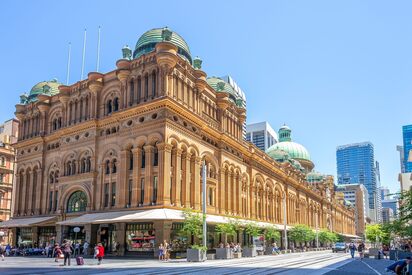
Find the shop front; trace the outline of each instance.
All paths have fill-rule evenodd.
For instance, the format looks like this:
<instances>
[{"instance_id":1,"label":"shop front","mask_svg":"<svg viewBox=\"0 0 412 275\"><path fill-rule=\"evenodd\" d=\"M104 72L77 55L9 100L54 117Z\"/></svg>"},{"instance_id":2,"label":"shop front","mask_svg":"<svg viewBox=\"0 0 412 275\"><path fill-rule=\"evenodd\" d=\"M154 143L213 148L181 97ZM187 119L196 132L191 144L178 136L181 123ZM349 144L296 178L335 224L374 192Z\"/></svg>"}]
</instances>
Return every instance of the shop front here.
<instances>
[{"instance_id":1,"label":"shop front","mask_svg":"<svg viewBox=\"0 0 412 275\"><path fill-rule=\"evenodd\" d=\"M126 254L133 254L138 256L147 257L153 257L155 249L155 242L156 236L154 226L152 222L140 222L138 223L127 223L126 226L126 235L125 233L126 241L125 239Z\"/></svg>"},{"instance_id":2,"label":"shop front","mask_svg":"<svg viewBox=\"0 0 412 275\"><path fill-rule=\"evenodd\" d=\"M54 226L46 226L42 227L38 227L38 238L37 242L39 247L44 247L48 245L49 244L54 245L56 240L56 227Z\"/></svg>"},{"instance_id":3,"label":"shop front","mask_svg":"<svg viewBox=\"0 0 412 275\"><path fill-rule=\"evenodd\" d=\"M20 228L16 228L16 236L17 246L20 247L24 248L29 247L33 247L35 244L33 238L33 232L32 227L24 227Z\"/></svg>"}]
</instances>

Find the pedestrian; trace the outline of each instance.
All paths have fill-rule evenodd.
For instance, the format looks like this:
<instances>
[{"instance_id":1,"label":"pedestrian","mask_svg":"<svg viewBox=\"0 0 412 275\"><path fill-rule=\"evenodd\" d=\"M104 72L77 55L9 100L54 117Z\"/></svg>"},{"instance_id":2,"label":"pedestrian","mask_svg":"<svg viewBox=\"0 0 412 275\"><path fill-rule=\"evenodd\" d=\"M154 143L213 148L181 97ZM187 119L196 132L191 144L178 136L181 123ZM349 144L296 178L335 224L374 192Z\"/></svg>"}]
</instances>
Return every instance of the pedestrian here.
<instances>
[{"instance_id":1,"label":"pedestrian","mask_svg":"<svg viewBox=\"0 0 412 275\"><path fill-rule=\"evenodd\" d=\"M6 247L6 256L10 256L11 248L10 244L7 244Z\"/></svg>"},{"instance_id":2,"label":"pedestrian","mask_svg":"<svg viewBox=\"0 0 412 275\"><path fill-rule=\"evenodd\" d=\"M158 253L159 257L159 261L163 261L164 259L164 247L162 242L159 246L159 250Z\"/></svg>"},{"instance_id":3,"label":"pedestrian","mask_svg":"<svg viewBox=\"0 0 412 275\"><path fill-rule=\"evenodd\" d=\"M76 242L78 243L75 243L74 248L74 255L75 257L79 255L80 255L80 242Z\"/></svg>"},{"instance_id":4,"label":"pedestrian","mask_svg":"<svg viewBox=\"0 0 412 275\"><path fill-rule=\"evenodd\" d=\"M275 241L272 245L272 254L279 254L279 249L276 242Z\"/></svg>"},{"instance_id":5,"label":"pedestrian","mask_svg":"<svg viewBox=\"0 0 412 275\"><path fill-rule=\"evenodd\" d=\"M49 253L50 247L48 243L47 243L45 247L45 251L44 255L48 258L49 257Z\"/></svg>"},{"instance_id":6,"label":"pedestrian","mask_svg":"<svg viewBox=\"0 0 412 275\"><path fill-rule=\"evenodd\" d=\"M364 256L364 254L365 246L363 242L361 242L358 246L358 254L359 252L360 260L362 260Z\"/></svg>"},{"instance_id":7,"label":"pedestrian","mask_svg":"<svg viewBox=\"0 0 412 275\"><path fill-rule=\"evenodd\" d=\"M351 253L351 258L354 258L355 253L356 249L357 249L355 244L353 243L355 242L351 242L350 246L349 244L350 255Z\"/></svg>"},{"instance_id":8,"label":"pedestrian","mask_svg":"<svg viewBox=\"0 0 412 275\"><path fill-rule=\"evenodd\" d=\"M170 245L165 239L164 242L164 255L165 261L168 261L170 258Z\"/></svg>"},{"instance_id":9,"label":"pedestrian","mask_svg":"<svg viewBox=\"0 0 412 275\"><path fill-rule=\"evenodd\" d=\"M401 275L403 271L408 265L412 263L412 257L405 257L407 258L398 261L387 267L385 271L392 271L396 273L397 275Z\"/></svg>"},{"instance_id":10,"label":"pedestrian","mask_svg":"<svg viewBox=\"0 0 412 275\"><path fill-rule=\"evenodd\" d=\"M5 247L0 244L0 254L3 262L5 259L5 249L6 251Z\"/></svg>"},{"instance_id":11,"label":"pedestrian","mask_svg":"<svg viewBox=\"0 0 412 275\"><path fill-rule=\"evenodd\" d=\"M89 243L86 241L85 240L83 247L83 255L85 256L89 255L88 254Z\"/></svg>"},{"instance_id":12,"label":"pedestrian","mask_svg":"<svg viewBox=\"0 0 412 275\"><path fill-rule=\"evenodd\" d=\"M98 263L96 264L100 265L103 259L104 255L104 248L102 244L103 243L98 243L97 247L98 253L97 255Z\"/></svg>"},{"instance_id":13,"label":"pedestrian","mask_svg":"<svg viewBox=\"0 0 412 275\"><path fill-rule=\"evenodd\" d=\"M53 255L55 258L55 262L58 262L58 259L61 258L62 254L63 255L62 249L61 251L61 248L58 243L56 243L54 248L53 251Z\"/></svg>"},{"instance_id":14,"label":"pedestrian","mask_svg":"<svg viewBox=\"0 0 412 275\"><path fill-rule=\"evenodd\" d=\"M65 267L67 263L69 267L70 265L70 260L72 253L72 248L70 240L66 240L66 241L63 246L64 261L64 265Z\"/></svg>"}]
</instances>

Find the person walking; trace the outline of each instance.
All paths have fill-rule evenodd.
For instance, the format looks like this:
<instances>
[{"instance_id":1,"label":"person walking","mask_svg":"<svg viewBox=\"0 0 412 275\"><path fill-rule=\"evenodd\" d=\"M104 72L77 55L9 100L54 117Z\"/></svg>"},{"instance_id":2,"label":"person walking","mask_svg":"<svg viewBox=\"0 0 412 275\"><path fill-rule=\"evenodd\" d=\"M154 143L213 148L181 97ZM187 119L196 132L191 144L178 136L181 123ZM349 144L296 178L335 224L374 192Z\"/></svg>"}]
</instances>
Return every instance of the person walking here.
<instances>
[{"instance_id":1,"label":"person walking","mask_svg":"<svg viewBox=\"0 0 412 275\"><path fill-rule=\"evenodd\" d=\"M11 248L10 244L7 244L6 247L6 256L10 256Z\"/></svg>"},{"instance_id":2,"label":"person walking","mask_svg":"<svg viewBox=\"0 0 412 275\"><path fill-rule=\"evenodd\" d=\"M70 265L70 260L72 253L72 248L71 244L69 240L66 240L66 241L63 246L64 261L64 265L65 267L67 263L69 267Z\"/></svg>"},{"instance_id":3,"label":"person walking","mask_svg":"<svg viewBox=\"0 0 412 275\"><path fill-rule=\"evenodd\" d=\"M359 252L360 260L362 260L364 256L364 254L365 246L363 242L361 242L358 246L358 254Z\"/></svg>"},{"instance_id":4,"label":"person walking","mask_svg":"<svg viewBox=\"0 0 412 275\"><path fill-rule=\"evenodd\" d=\"M356 245L352 242L351 243L349 246L350 254L351 254L351 258L354 258L355 253L356 249Z\"/></svg>"},{"instance_id":5,"label":"person walking","mask_svg":"<svg viewBox=\"0 0 412 275\"><path fill-rule=\"evenodd\" d=\"M162 242L161 244L160 244L158 249L159 249L158 253L159 257L159 261L163 261L164 259L164 250L165 250Z\"/></svg>"},{"instance_id":6,"label":"person walking","mask_svg":"<svg viewBox=\"0 0 412 275\"><path fill-rule=\"evenodd\" d=\"M88 255L89 244L86 240L83 246L83 255L86 256Z\"/></svg>"},{"instance_id":7,"label":"person walking","mask_svg":"<svg viewBox=\"0 0 412 275\"><path fill-rule=\"evenodd\" d=\"M78 243L75 243L74 248L74 257L78 256L79 254L80 256L80 242L76 242Z\"/></svg>"},{"instance_id":8,"label":"person walking","mask_svg":"<svg viewBox=\"0 0 412 275\"><path fill-rule=\"evenodd\" d=\"M98 253L96 256L97 256L98 262L97 264L100 265L103 259L105 251L104 252L104 248L102 244L103 243L98 243L97 247Z\"/></svg>"},{"instance_id":9,"label":"person walking","mask_svg":"<svg viewBox=\"0 0 412 275\"><path fill-rule=\"evenodd\" d=\"M3 262L5 259L5 251L6 251L5 247L0 244L0 254Z\"/></svg>"},{"instance_id":10,"label":"person walking","mask_svg":"<svg viewBox=\"0 0 412 275\"><path fill-rule=\"evenodd\" d=\"M58 262L58 260L61 256L63 252L62 252L61 248L58 243L56 243L54 248L53 251L53 255L55 259L55 262Z\"/></svg>"}]
</instances>

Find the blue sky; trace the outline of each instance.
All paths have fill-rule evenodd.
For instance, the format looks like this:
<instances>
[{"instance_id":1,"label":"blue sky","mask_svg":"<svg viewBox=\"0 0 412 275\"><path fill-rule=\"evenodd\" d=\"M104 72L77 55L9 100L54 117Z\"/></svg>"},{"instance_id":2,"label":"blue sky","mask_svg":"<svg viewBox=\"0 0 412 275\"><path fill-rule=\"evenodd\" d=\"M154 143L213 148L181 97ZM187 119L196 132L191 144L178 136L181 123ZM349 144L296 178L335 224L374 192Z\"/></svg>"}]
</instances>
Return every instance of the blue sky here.
<instances>
[{"instance_id":1,"label":"blue sky","mask_svg":"<svg viewBox=\"0 0 412 275\"><path fill-rule=\"evenodd\" d=\"M402 142L401 125L412 124L410 96L412 89L412 21L411 17L412 1L305 1L161 1L117 1L3 1L0 11L0 78L2 99L0 103L0 120L12 118L20 93L27 92L39 81L56 78L65 83L68 41L72 43L71 83L80 80L83 28L88 28L85 72L94 71L96 67L97 29L102 26L101 62L100 71L106 72L114 69L116 60L120 58L122 45L128 44L133 48L139 36L148 29L167 26L184 37L189 45L193 56L199 55L203 60L203 68L209 76L230 74L246 93L248 122L269 121L276 130L285 122L293 129L293 139L307 147L318 170L325 173L336 175L336 146L355 142L370 141L374 144L376 159L380 161L382 184L390 187L392 191L399 189L397 178L400 167L396 145Z\"/></svg>"}]
</instances>

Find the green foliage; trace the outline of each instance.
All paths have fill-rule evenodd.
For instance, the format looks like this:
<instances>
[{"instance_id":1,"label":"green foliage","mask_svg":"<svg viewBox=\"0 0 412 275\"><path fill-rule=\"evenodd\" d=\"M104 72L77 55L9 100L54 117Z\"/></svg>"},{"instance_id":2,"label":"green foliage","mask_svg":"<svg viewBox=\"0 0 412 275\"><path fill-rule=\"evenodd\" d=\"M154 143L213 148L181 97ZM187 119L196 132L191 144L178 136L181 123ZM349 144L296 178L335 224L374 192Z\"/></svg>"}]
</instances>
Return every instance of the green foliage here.
<instances>
[{"instance_id":1,"label":"green foliage","mask_svg":"<svg viewBox=\"0 0 412 275\"><path fill-rule=\"evenodd\" d=\"M316 236L315 232L310 228L306 225L305 225L299 224L301 225L297 225L289 231L289 238L297 242L308 242L314 240Z\"/></svg>"},{"instance_id":2,"label":"green foliage","mask_svg":"<svg viewBox=\"0 0 412 275\"><path fill-rule=\"evenodd\" d=\"M199 250L205 252L207 251L207 247L206 246L198 245L193 245L192 244L191 249L194 249Z\"/></svg>"},{"instance_id":3,"label":"green foliage","mask_svg":"<svg viewBox=\"0 0 412 275\"><path fill-rule=\"evenodd\" d=\"M386 244L390 242L390 237L398 236L404 238L411 238L412 236L412 225L402 221L401 219L397 219L390 223L387 223L383 224L382 229L386 234L388 238L384 238L384 243Z\"/></svg>"},{"instance_id":4,"label":"green foliage","mask_svg":"<svg viewBox=\"0 0 412 275\"><path fill-rule=\"evenodd\" d=\"M274 227L267 227L264 229L264 233L265 239L270 241L270 240L274 239L275 241L279 241L281 236L280 237L280 232Z\"/></svg>"},{"instance_id":5,"label":"green foliage","mask_svg":"<svg viewBox=\"0 0 412 275\"><path fill-rule=\"evenodd\" d=\"M259 236L260 232L260 228L258 227L256 223L248 223L245 228L246 233L253 237L255 237Z\"/></svg>"},{"instance_id":6,"label":"green foliage","mask_svg":"<svg viewBox=\"0 0 412 275\"><path fill-rule=\"evenodd\" d=\"M325 244L328 243L334 243L338 241L338 235L336 233L326 230L321 230L318 235L318 237L320 242Z\"/></svg>"},{"instance_id":7,"label":"green foliage","mask_svg":"<svg viewBox=\"0 0 412 275\"><path fill-rule=\"evenodd\" d=\"M370 241L374 243L377 242L382 242L383 239L387 237L387 232L384 231L381 224L369 224L371 225L367 225L365 231L366 238Z\"/></svg>"},{"instance_id":8,"label":"green foliage","mask_svg":"<svg viewBox=\"0 0 412 275\"><path fill-rule=\"evenodd\" d=\"M336 242L344 242L345 240L344 236L340 234L337 234L337 238Z\"/></svg>"},{"instance_id":9,"label":"green foliage","mask_svg":"<svg viewBox=\"0 0 412 275\"><path fill-rule=\"evenodd\" d=\"M202 216L198 213L186 209L183 213L184 215L184 219L183 226L179 233L183 234L193 236L200 238L202 237L202 227L203 225Z\"/></svg>"},{"instance_id":10,"label":"green foliage","mask_svg":"<svg viewBox=\"0 0 412 275\"><path fill-rule=\"evenodd\" d=\"M400 221L405 223L411 221L412 219L412 190L408 190L410 191L405 191L401 193L400 192L400 196L399 203L400 201L399 207L399 211Z\"/></svg>"}]
</instances>

